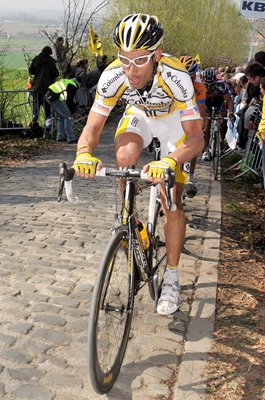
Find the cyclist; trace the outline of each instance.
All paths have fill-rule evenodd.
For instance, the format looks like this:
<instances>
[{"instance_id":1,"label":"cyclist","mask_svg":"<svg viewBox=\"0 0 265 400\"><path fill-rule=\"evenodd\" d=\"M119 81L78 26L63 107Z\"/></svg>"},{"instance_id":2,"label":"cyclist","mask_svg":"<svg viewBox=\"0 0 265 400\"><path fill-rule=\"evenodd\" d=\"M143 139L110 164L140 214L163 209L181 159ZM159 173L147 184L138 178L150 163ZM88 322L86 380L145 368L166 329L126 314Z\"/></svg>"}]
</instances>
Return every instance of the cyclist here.
<instances>
[{"instance_id":1,"label":"cyclist","mask_svg":"<svg viewBox=\"0 0 265 400\"><path fill-rule=\"evenodd\" d=\"M87 178L93 178L97 169L103 168L101 160L91 154L98 143L101 132L110 112L118 101L126 103L126 108L117 128L114 146L116 158L116 164L121 167L136 165L140 156L142 149L150 144L154 133L161 143L161 160L151 162L143 167L151 182L163 182L163 175L166 167L176 172L176 178L174 198L177 208L174 212L166 209L163 185L161 183L161 198L165 214L165 230L167 254L167 266L164 275L161 295L158 302L157 309L158 313L167 315L176 311L179 306L179 292L178 265L185 234L185 217L182 204L181 197L185 181L185 174L182 170L182 164L196 156L203 148L203 138L200 117L195 101L193 85L187 72L179 60L169 55L162 54L161 46L164 33L163 28L157 17L144 14L131 14L122 19L116 26L113 33L113 39L119 51L118 58L109 65L103 72L99 81L95 100L90 112L85 126L78 142L76 159L74 165L77 175Z\"/></svg>"},{"instance_id":2,"label":"cyclist","mask_svg":"<svg viewBox=\"0 0 265 400\"><path fill-rule=\"evenodd\" d=\"M229 93L228 87L223 80L217 78L217 72L215 68L211 67L205 69L202 74L203 82L205 83L206 89L206 124L204 132L205 138L205 149L202 158L205 162L210 160L209 146L210 132L211 120L207 118L211 116L212 111L212 107L216 108L218 113L219 113L220 117L224 117L228 114L229 119L234 120L234 115L233 108L234 108L232 96ZM227 129L227 122L223 119L221 123L220 129L221 143L221 151L223 151L223 144L225 136Z\"/></svg>"},{"instance_id":3,"label":"cyclist","mask_svg":"<svg viewBox=\"0 0 265 400\"><path fill-rule=\"evenodd\" d=\"M184 65L188 72L191 77L194 88L196 101L200 114L202 122L202 129L205 130L205 117L206 109L205 105L206 95L206 89L204 83L203 83L199 73L199 65L196 59L189 56L181 56L179 59L183 65ZM196 165L197 157L194 157L190 163L189 172L187 182L185 186L185 190L188 197L192 198L196 195L197 191L196 186L194 182L194 174Z\"/></svg>"}]
</instances>

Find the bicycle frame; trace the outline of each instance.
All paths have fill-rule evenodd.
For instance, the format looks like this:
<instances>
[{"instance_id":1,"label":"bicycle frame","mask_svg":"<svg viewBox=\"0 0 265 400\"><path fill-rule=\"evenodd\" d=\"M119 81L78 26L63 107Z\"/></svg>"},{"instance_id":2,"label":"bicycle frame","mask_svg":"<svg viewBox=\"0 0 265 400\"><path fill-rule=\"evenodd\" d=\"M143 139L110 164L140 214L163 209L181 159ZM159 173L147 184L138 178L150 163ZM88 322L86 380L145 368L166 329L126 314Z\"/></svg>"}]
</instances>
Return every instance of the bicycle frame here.
<instances>
[{"instance_id":1,"label":"bicycle frame","mask_svg":"<svg viewBox=\"0 0 265 400\"><path fill-rule=\"evenodd\" d=\"M219 122L220 118L218 114L216 109L212 106L212 114L210 118L211 120L210 135L210 139L209 146L211 158L213 174L214 174L214 179L216 180L217 179L220 162L220 129Z\"/></svg>"},{"instance_id":2,"label":"bicycle frame","mask_svg":"<svg viewBox=\"0 0 265 400\"><path fill-rule=\"evenodd\" d=\"M128 256L130 268L132 269L132 265L134 258L140 274L141 281L146 281L150 278L151 274L147 258L140 235L137 223L136 218L134 207L135 201L135 197L139 192L136 187L135 181L131 178L127 178L125 184L123 206L121 214L122 221L122 225L114 229L120 229L125 228L127 231L129 239L129 243ZM150 187L151 183L141 189L144 190Z\"/></svg>"},{"instance_id":3,"label":"bicycle frame","mask_svg":"<svg viewBox=\"0 0 265 400\"><path fill-rule=\"evenodd\" d=\"M93 291L90 313L88 338L90 375L92 385L96 392L103 394L108 392L114 384L118 376L123 360L128 342L134 307L134 297L147 282L150 296L157 303L159 292L159 273L158 269L161 264L162 260L166 261L166 251L165 244L161 240L158 218L161 204L157 199L159 189L159 185L151 182L142 185L137 181L141 179L146 180L147 176L143 171L132 168L119 169L115 168L105 168L97 172L96 176L112 176L120 179L123 184L123 190L122 205L118 220L119 224L114 228L113 233L102 258ZM145 250L138 226L138 218L136 206L136 196L146 189L150 189L149 211L147 224L149 233L150 245ZM59 166L60 176L60 183L58 201L61 200L63 187L65 186L68 201L78 202L72 188L73 169L68 169L64 163ZM173 187L171 188L174 177L172 177L169 169L164 172L164 182L166 203L169 210L174 210L176 206L173 202Z\"/></svg>"}]
</instances>

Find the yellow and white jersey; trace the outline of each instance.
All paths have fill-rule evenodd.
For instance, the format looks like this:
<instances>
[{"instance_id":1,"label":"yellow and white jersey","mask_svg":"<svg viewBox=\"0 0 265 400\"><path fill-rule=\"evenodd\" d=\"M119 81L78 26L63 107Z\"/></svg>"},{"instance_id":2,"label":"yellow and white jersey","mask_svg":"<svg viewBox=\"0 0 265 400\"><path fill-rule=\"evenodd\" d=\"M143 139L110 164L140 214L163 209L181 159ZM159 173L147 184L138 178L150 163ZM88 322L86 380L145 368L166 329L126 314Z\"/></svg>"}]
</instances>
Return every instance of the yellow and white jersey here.
<instances>
[{"instance_id":1,"label":"yellow and white jersey","mask_svg":"<svg viewBox=\"0 0 265 400\"><path fill-rule=\"evenodd\" d=\"M121 65L118 59L111 63L103 72L98 83L96 97L92 110L97 113L108 116L115 105L118 101L127 105L127 109L131 107L133 112L136 108L142 111L150 118L159 118L167 116L177 111L181 121L196 119L200 118L199 112L196 103L193 84L190 77L182 63L176 58L167 54L163 54L158 64L151 88L147 93L140 94L139 90L131 88Z\"/></svg>"}]
</instances>

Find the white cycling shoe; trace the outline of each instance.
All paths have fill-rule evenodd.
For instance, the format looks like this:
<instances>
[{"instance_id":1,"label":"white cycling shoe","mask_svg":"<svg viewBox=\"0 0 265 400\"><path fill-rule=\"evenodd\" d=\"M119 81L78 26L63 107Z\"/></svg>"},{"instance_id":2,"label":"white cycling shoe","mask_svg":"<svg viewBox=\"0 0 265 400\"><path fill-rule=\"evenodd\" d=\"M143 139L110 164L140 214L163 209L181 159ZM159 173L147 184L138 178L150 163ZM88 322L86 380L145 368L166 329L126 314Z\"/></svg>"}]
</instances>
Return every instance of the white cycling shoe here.
<instances>
[{"instance_id":1,"label":"white cycling shoe","mask_svg":"<svg viewBox=\"0 0 265 400\"><path fill-rule=\"evenodd\" d=\"M164 281L162 285L162 289L160 297L158 301L157 308L157 312L162 315L169 315L173 313L178 310L180 301L180 291L179 284L177 281L170 283Z\"/></svg>"}]
</instances>

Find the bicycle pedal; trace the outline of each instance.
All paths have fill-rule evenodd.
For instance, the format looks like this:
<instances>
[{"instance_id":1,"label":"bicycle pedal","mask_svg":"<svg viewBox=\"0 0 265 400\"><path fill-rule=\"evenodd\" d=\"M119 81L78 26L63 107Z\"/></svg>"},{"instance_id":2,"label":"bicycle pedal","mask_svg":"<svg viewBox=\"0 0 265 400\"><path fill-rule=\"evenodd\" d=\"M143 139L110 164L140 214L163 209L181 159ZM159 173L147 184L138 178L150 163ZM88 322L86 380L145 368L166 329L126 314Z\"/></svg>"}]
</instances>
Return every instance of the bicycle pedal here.
<instances>
[{"instance_id":1,"label":"bicycle pedal","mask_svg":"<svg viewBox=\"0 0 265 400\"><path fill-rule=\"evenodd\" d=\"M189 190L191 191L187 191L186 194L188 198L195 198L193 197L197 194L197 190Z\"/></svg>"}]
</instances>

